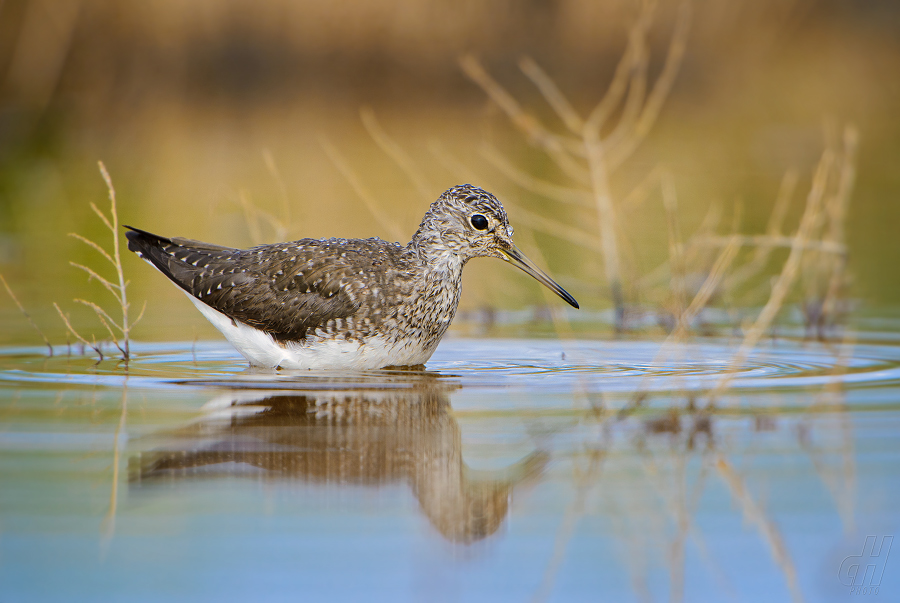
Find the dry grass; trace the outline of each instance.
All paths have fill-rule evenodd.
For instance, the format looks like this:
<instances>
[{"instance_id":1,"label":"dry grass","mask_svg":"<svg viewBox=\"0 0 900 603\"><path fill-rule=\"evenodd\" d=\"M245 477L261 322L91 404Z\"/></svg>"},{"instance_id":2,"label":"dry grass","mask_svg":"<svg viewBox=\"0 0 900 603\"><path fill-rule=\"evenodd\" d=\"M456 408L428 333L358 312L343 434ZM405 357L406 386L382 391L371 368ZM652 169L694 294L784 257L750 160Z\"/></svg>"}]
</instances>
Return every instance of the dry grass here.
<instances>
[{"instance_id":1,"label":"dry grass","mask_svg":"<svg viewBox=\"0 0 900 603\"><path fill-rule=\"evenodd\" d=\"M0 280L8 294L25 318L42 339L47 347L48 349L48 356L53 356L53 348L51 343L34 321L30 315L25 309L18 299L2 274L0 274Z\"/></svg>"},{"instance_id":2,"label":"dry grass","mask_svg":"<svg viewBox=\"0 0 900 603\"><path fill-rule=\"evenodd\" d=\"M495 149L489 148L484 152L485 159L521 188L560 203L584 203L592 200L596 215L598 238L577 231L578 240L601 253L607 285L616 314L616 329L625 330L626 301L624 292L619 211L611 193L610 176L631 157L653 127L678 72L685 52L691 17L691 2L685 1L680 4L668 51L661 72L651 86L648 81L649 48L647 38L656 8L656 2L645 1L629 34L628 43L605 95L584 118L575 109L550 76L530 57L523 57L519 64L521 71L536 87L567 129L566 133L555 133L529 112L502 86L495 80L474 56L468 55L461 60L461 68L501 109L527 142L544 153L571 182L565 186L527 175L518 170ZM525 219L530 227L560 236L573 229L549 226L542 220ZM642 192L635 190L635 198Z\"/></svg>"},{"instance_id":3,"label":"dry grass","mask_svg":"<svg viewBox=\"0 0 900 603\"><path fill-rule=\"evenodd\" d=\"M739 363L773 324L801 272L805 293L800 305L806 316L808 333L823 339L846 312L846 250L843 225L854 177L855 130L848 126L841 149L830 142L819 165L805 219L795 236L783 235L785 219L799 178L796 169L786 173L764 234L741 234L738 206L730 235L715 234L721 210L713 203L708 217L687 242L683 239L677 192L670 171L663 165L654 166L634 189L620 200L612 198L611 177L631 156L652 129L683 60L691 18L691 2L681 2L662 69L654 82L648 82L649 47L647 40L657 3L646 1L630 30L628 43L605 95L584 118L551 78L532 58L524 57L518 65L562 122L565 132L553 131L489 74L476 57L469 55L460 60L464 73L481 88L529 144L543 153L569 181L565 184L545 180L518 167L488 142L480 151L487 164L515 186L558 204L593 209L598 225L595 232L516 206L516 220L529 228L574 243L600 255L609 294L615 310L615 328L620 332L630 328L629 317L641 315L635 299L657 299L658 322L668 328L675 342L684 340L706 306L715 300L740 300L745 308L759 303L760 287L770 288L764 278L780 247L790 251L774 287L764 292L767 302L750 327L735 362ZM644 203L657 189L665 212L669 244L669 260L648 274L630 279L624 263L632 246L622 226L624 213ZM463 175L460 162L442 153L445 167ZM745 247L753 250L749 260L741 261ZM742 290L755 283L760 283L745 296Z\"/></svg>"},{"instance_id":4,"label":"dry grass","mask_svg":"<svg viewBox=\"0 0 900 603\"><path fill-rule=\"evenodd\" d=\"M382 209L382 205L363 183L361 179L351 167L349 163L335 145L326 138L321 136L320 143L328 158L343 176L370 213L374 217L381 228L385 231L396 241L405 241L405 235L394 220ZM389 153L390 157L394 160L395 156Z\"/></svg>"},{"instance_id":5,"label":"dry grass","mask_svg":"<svg viewBox=\"0 0 900 603\"><path fill-rule=\"evenodd\" d=\"M251 241L256 246L267 242L267 238L264 234L264 226L268 226L277 241L286 240L289 227L289 210L285 210L286 218L282 219L254 204L247 191L241 190L238 194L238 198Z\"/></svg>"},{"instance_id":6,"label":"dry grass","mask_svg":"<svg viewBox=\"0 0 900 603\"><path fill-rule=\"evenodd\" d=\"M709 396L711 403L723 394L737 371L771 326L784 304L805 262L804 274L819 276L829 283L825 298L820 301L808 298L803 304L820 303L822 313L827 310L832 316L823 316L820 321L835 320L837 289L842 283L846 251L838 234L843 230L842 223L845 211L835 211L834 206L845 208L849 198L850 186L847 181L852 179L858 135L854 127L848 126L844 133L843 148L839 154L828 148L824 151L817 167L807 199L806 206L797 231L791 239L790 252L773 284L769 298L750 328L746 330L743 340L731 360L731 368L724 374ZM823 222L827 220L829 224L823 233ZM828 249L823 243L829 243L832 249ZM821 243L810 246L810 242Z\"/></svg>"},{"instance_id":7,"label":"dry grass","mask_svg":"<svg viewBox=\"0 0 900 603\"><path fill-rule=\"evenodd\" d=\"M741 234L738 205L730 235L715 234L721 210L713 203L709 217L688 241L683 239L677 192L671 175L664 165L652 168L640 184L619 202L612 198L610 178L637 149L655 123L684 56L691 17L691 2L681 2L662 69L654 83L648 81L649 49L647 39L657 3L646 1L630 30L628 43L606 93L585 118L579 114L550 76L531 59L525 56L518 65L564 125L566 132L554 132L491 76L475 56L464 56L460 65L468 77L480 87L530 145L543 152L569 181L566 185L548 181L519 168L494 147L486 143L481 152L488 165L518 187L556 203L585 207L592 204L597 222L596 232L516 207L516 220L533 229L580 245L601 255L608 290L615 310L616 330L625 331L632 308L624 293L658 299L658 320L671 331L666 344L683 342L708 304L717 299L736 301L748 284L763 281L741 299L744 308L758 304L759 287L767 287L765 304L746 331L732 366L710 397L720 396L736 368L769 330L795 288L798 277L803 283L801 307L805 313L808 333L823 339L839 324L846 307L846 249L843 226L855 174L854 165L857 131L847 126L840 146L832 134L816 171L801 224L794 236L783 235L785 219L799 178L796 169L786 172L764 234ZM649 274L627 282L623 262L629 244L622 228L622 212L643 203L658 187L667 224L669 259ZM771 286L763 279L781 247L790 251ZM445 165L461 174L460 162L444 155ZM741 262L743 248L753 249L750 259Z\"/></svg>"},{"instance_id":8,"label":"dry grass","mask_svg":"<svg viewBox=\"0 0 900 603\"><path fill-rule=\"evenodd\" d=\"M112 234L112 249L108 251L99 244L77 233L70 233L70 236L84 243L96 251L113 266L116 275L115 280L107 279L90 267L74 262L69 263L88 274L89 280L96 280L114 296L121 313L121 318L118 322L109 313L96 303L78 298L73 300L92 309L109 336L110 340L120 353L123 360L127 362L130 358L130 331L143 315L144 309L133 322L129 320L129 305L126 290L128 284L124 277L119 247L119 228L116 195L111 179L102 161L98 163L101 174L107 186L110 200L110 214L108 218L92 201L89 206ZM78 341L94 350L102 360L103 356L101 343L93 334L89 340L75 329L66 315L55 302L55 308L65 324L67 329Z\"/></svg>"}]
</instances>

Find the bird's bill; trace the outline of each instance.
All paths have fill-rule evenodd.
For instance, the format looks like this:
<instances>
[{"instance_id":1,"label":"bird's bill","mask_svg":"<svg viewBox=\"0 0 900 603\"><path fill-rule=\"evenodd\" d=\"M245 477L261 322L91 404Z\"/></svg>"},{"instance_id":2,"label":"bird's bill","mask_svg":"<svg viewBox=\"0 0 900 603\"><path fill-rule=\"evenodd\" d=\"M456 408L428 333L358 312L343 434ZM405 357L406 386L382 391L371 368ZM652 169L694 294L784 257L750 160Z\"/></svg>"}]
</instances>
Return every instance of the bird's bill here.
<instances>
[{"instance_id":1,"label":"bird's bill","mask_svg":"<svg viewBox=\"0 0 900 603\"><path fill-rule=\"evenodd\" d=\"M552 279L531 262L518 248L513 245L510 249L501 249L501 251L508 259L508 261L528 274L553 291L570 305L578 310L579 304L574 298Z\"/></svg>"}]
</instances>

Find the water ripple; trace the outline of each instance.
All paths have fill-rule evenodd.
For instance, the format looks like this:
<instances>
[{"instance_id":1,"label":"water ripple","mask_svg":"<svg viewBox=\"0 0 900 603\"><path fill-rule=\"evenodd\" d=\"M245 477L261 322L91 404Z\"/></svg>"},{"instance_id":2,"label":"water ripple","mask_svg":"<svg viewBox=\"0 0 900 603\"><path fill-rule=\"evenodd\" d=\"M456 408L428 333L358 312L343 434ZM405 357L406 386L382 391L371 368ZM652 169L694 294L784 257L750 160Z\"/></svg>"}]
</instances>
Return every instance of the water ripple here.
<instances>
[{"instance_id":1,"label":"water ripple","mask_svg":"<svg viewBox=\"0 0 900 603\"><path fill-rule=\"evenodd\" d=\"M442 343L425 371L370 371L353 373L321 371L274 371L249 369L243 359L223 342L134 344L135 355L126 372L121 362L60 354L48 359L39 348L0 348L0 382L24 385L64 387L122 387L126 380L131 388L168 388L190 386L265 389L316 389L353 386L367 388L409 386L424 377L442 379L464 386L522 388L548 392L570 390L614 392L693 390L707 390L716 386L724 375L731 375L732 390L793 389L838 384L859 387L900 383L900 346L867 344L844 350L839 346L784 340L758 347L739 366L732 366L737 344L724 340L700 340L662 351L660 342L636 341L449 339Z\"/></svg>"}]
</instances>

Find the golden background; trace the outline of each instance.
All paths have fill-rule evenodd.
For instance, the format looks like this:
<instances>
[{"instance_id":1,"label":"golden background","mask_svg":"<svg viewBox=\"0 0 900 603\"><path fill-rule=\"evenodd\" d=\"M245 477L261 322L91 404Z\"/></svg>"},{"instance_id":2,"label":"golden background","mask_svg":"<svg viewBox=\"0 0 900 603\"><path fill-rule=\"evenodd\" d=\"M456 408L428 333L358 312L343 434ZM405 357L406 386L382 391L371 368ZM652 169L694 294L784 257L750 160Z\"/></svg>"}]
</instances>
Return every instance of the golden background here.
<instances>
[{"instance_id":1,"label":"golden background","mask_svg":"<svg viewBox=\"0 0 900 603\"><path fill-rule=\"evenodd\" d=\"M526 213L596 233L598 216L589 209L560 204L522 188L484 160L486 143L527 173L552 182L565 182L547 156L529 145L501 111L461 69L460 57L473 56L528 112L559 132L560 121L518 64L529 56L551 76L579 114L586 115L607 90L638 15L650 5L654 15L648 34L648 81L652 84L662 71L681 2L588 1L425 2L410 0L120 2L108 0L6 0L0 3L0 272L50 338L60 342L66 332L51 303L58 302L78 325L96 325L92 311L71 302L78 296L106 303L109 295L69 261L105 268L94 251L66 234L74 231L108 246L108 233L88 205L109 206L96 161L103 160L117 190L120 222L155 232L236 246L304 237L370 237L407 241L431 200L467 175L506 202L521 247L591 311L611 307L602 258L595 250L543 229L526 227ZM813 171L824 147L849 123L858 130L857 177L845 222L852 307L886 313L900 301L900 247L897 243L900 140L900 5L887 1L738 0L723 2L693 1L683 62L651 131L609 182L617 204L655 168L665 166L677 191L680 223L687 238L715 203L722 209L721 232L730 229L737 212L741 233L764 233L785 171L795 169L800 179L785 221L787 234L796 229ZM146 316L133 332L136 339L188 339L215 335L174 287L128 252L123 262L134 312L148 299ZM665 306L665 284L647 292L630 285L668 258L666 218L658 186L643 202L619 214L628 303ZM535 283L501 263L482 259L467 267L461 310L523 308L549 303ZM35 340L10 298L0 293L0 331L9 342ZM405 171L386 151L392 143L412 162Z\"/></svg>"}]
</instances>

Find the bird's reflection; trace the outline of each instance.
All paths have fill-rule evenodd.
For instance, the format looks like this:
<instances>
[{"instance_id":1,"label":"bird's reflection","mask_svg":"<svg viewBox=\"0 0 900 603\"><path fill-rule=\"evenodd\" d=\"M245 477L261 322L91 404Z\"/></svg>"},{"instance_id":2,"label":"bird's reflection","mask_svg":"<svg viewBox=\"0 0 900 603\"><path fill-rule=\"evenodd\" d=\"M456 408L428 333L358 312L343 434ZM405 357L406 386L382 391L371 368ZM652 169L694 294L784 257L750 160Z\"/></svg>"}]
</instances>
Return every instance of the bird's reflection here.
<instances>
[{"instance_id":1,"label":"bird's reflection","mask_svg":"<svg viewBox=\"0 0 900 603\"><path fill-rule=\"evenodd\" d=\"M549 456L543 452L535 452L502 471L472 471L463 463L460 431L456 421L449 413L449 393L452 387L425 373L421 379L356 390L338 384L311 391L251 393L238 391L215 399L206 405L207 415L199 421L166 436L167 446L135 455L130 462L131 482L151 483L163 479L195 479L210 473L197 469L213 465L239 473L249 465L275 477L330 484L379 485L407 481L433 526L450 541L469 542L494 534L506 516L513 487L540 474Z\"/></svg>"}]
</instances>

